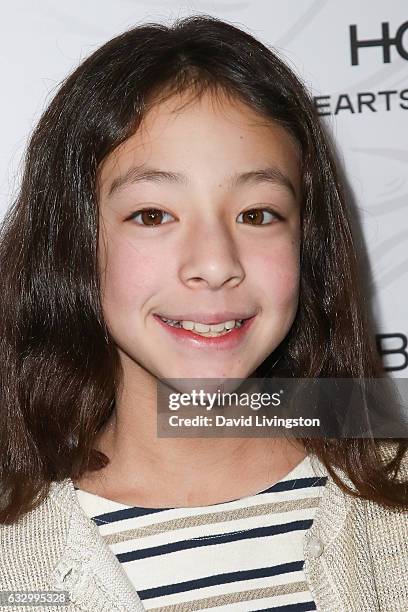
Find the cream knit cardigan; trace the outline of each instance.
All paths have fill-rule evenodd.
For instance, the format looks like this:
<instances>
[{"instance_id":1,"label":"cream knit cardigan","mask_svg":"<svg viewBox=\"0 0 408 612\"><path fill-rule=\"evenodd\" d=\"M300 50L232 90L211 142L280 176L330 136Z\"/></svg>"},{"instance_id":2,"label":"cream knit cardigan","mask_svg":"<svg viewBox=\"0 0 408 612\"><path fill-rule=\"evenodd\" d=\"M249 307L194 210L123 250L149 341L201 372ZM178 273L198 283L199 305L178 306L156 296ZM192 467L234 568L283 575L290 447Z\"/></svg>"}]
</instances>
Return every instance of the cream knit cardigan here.
<instances>
[{"instance_id":1,"label":"cream knit cardigan","mask_svg":"<svg viewBox=\"0 0 408 612\"><path fill-rule=\"evenodd\" d=\"M45 611L133 612L145 610L140 599L120 563L100 535L97 527L80 507L72 480L52 483L48 497L41 505L11 525L0 525L0 590L65 590L69 592L70 604L62 606L0 606L0 610L26 612ZM305 576L319 612L408 612L408 513L384 508L377 504L343 493L329 476L312 525L304 535ZM313 455L310 459L316 470L321 470L321 465ZM402 475L408 475L408 463L405 459ZM351 482L342 475L343 479L353 488Z\"/></svg>"}]
</instances>

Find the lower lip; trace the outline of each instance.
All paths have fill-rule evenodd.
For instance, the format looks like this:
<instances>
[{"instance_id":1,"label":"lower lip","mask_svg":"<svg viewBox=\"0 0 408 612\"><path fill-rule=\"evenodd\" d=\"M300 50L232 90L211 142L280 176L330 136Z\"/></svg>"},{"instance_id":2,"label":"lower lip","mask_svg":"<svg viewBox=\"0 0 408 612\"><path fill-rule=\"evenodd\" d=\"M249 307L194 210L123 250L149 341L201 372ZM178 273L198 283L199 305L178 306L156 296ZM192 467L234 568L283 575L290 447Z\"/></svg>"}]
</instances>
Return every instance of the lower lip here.
<instances>
[{"instance_id":1,"label":"lower lip","mask_svg":"<svg viewBox=\"0 0 408 612\"><path fill-rule=\"evenodd\" d=\"M243 341L254 320L256 315L250 318L245 320L239 328L235 327L229 333L216 337L206 337L183 328L174 327L167 324L157 315L153 315L156 321L176 339L188 345L201 348L211 348L228 349L236 347Z\"/></svg>"}]
</instances>

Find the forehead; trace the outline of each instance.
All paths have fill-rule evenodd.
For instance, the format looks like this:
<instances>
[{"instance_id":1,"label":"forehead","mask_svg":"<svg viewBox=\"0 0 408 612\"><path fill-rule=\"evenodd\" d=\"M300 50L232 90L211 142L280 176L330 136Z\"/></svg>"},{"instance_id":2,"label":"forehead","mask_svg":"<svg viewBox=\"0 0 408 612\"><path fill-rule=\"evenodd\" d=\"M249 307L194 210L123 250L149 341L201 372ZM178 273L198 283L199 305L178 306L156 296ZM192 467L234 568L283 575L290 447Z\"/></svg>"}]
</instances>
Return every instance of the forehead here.
<instances>
[{"instance_id":1,"label":"forehead","mask_svg":"<svg viewBox=\"0 0 408 612\"><path fill-rule=\"evenodd\" d=\"M110 183L136 165L147 164L202 177L211 177L217 181L237 170L250 171L252 167L266 166L271 163L290 176L293 183L299 183L299 168L300 154L299 147L290 133L275 121L265 117L237 98L222 92L207 91L196 97L189 90L166 97L152 104L135 133L113 151L100 166L99 183L102 190L106 191Z\"/></svg>"}]
</instances>

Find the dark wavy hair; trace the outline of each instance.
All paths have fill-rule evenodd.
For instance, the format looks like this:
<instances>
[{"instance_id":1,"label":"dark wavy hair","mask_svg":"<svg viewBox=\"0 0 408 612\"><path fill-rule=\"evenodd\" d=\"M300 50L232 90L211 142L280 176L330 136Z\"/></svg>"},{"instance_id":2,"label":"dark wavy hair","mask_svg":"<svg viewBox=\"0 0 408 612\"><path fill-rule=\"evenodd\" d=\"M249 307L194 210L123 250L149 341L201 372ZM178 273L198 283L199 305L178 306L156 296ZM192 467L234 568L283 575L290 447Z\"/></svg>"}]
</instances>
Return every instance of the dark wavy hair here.
<instances>
[{"instance_id":1,"label":"dark wavy hair","mask_svg":"<svg viewBox=\"0 0 408 612\"><path fill-rule=\"evenodd\" d=\"M301 150L303 187L300 297L296 318L285 340L257 370L263 375L274 372L277 354L287 365L293 377L382 377L383 368L374 343L374 333L361 287L348 203L342 191L331 148L306 88L275 53L240 28L203 14L179 20L169 27L157 23L138 26L111 40L91 55L65 80L36 127L28 145L20 194L3 219L0 238L0 357L2 364L0 395L1 499L0 522L11 523L46 499L50 482L79 477L87 471L100 469L110 460L93 447L96 436L111 414L121 374L118 353L104 321L100 297L100 281L97 262L98 226L97 178L99 166L106 156L136 131L147 111L159 97L189 90L199 95L210 89L224 92L246 103L264 117L279 123L295 138ZM307 451L319 456L338 485L354 495L333 468L343 469L357 489L356 495L393 508L408 505L407 483L396 478L407 447L407 439L394 440L392 461L384 463L378 439L302 439Z\"/></svg>"}]
</instances>

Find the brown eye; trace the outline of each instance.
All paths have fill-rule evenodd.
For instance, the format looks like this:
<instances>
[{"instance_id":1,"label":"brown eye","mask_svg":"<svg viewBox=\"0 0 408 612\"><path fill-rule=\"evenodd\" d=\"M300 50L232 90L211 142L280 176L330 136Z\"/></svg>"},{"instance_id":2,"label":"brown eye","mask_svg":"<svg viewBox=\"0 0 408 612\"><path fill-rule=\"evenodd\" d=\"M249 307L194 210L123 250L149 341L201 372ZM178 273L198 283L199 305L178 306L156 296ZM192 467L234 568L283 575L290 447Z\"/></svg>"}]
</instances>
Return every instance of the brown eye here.
<instances>
[{"instance_id":1,"label":"brown eye","mask_svg":"<svg viewBox=\"0 0 408 612\"><path fill-rule=\"evenodd\" d=\"M263 208L254 209L248 210L242 213L241 214L244 219L243 223L248 223L254 225L265 225L269 224L268 218L265 223L265 215L271 215L276 218L280 218L278 214L271 210L266 208L262 209Z\"/></svg>"},{"instance_id":2,"label":"brown eye","mask_svg":"<svg viewBox=\"0 0 408 612\"><path fill-rule=\"evenodd\" d=\"M132 215L131 218L136 220L137 217L142 220L135 222L140 225L151 226L161 225L162 220L164 215L172 216L167 213L159 209L149 208L151 209L144 209L137 212Z\"/></svg>"}]
</instances>

